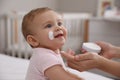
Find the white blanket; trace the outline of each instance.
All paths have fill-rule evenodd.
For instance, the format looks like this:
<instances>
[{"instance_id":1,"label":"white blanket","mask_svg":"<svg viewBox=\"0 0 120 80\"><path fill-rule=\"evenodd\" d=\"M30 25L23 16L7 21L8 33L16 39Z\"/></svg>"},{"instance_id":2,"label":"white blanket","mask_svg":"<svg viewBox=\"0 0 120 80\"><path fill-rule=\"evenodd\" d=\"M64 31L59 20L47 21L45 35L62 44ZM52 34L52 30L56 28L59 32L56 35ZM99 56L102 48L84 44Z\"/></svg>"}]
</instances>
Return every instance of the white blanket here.
<instances>
[{"instance_id":1,"label":"white blanket","mask_svg":"<svg viewBox=\"0 0 120 80\"><path fill-rule=\"evenodd\" d=\"M27 69L29 61L27 60L16 58L1 54L0 55L0 80L25 80L25 76Z\"/></svg>"},{"instance_id":2,"label":"white blanket","mask_svg":"<svg viewBox=\"0 0 120 80\"><path fill-rule=\"evenodd\" d=\"M28 67L29 61L30 60L26 60L22 59L9 56L1 54L0 55L0 80L25 80L25 75ZM86 80L112 80L114 79L107 78L100 75L95 74L88 72L79 72L75 70L68 68L69 71L84 78Z\"/></svg>"}]
</instances>

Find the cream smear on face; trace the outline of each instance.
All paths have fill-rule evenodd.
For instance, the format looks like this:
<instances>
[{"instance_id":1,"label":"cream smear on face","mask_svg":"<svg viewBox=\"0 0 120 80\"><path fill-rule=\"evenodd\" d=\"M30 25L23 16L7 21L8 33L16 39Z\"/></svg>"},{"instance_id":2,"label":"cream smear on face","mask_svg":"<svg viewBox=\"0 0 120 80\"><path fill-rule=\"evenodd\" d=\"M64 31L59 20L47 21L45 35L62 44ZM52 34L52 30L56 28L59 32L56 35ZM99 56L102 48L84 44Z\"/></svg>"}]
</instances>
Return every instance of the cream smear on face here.
<instances>
[{"instance_id":1,"label":"cream smear on face","mask_svg":"<svg viewBox=\"0 0 120 80\"><path fill-rule=\"evenodd\" d=\"M48 36L51 41L52 39L53 41L54 37L53 31L49 31Z\"/></svg>"}]
</instances>

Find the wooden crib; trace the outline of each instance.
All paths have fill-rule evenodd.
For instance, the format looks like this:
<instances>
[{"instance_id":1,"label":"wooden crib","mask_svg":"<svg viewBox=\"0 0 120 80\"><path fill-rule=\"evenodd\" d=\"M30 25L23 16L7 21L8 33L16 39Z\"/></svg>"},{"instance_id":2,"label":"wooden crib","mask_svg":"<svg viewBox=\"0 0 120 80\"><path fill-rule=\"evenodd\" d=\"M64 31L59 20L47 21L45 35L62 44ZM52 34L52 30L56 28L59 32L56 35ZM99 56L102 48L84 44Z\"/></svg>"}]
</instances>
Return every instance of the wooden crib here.
<instances>
[{"instance_id":1,"label":"wooden crib","mask_svg":"<svg viewBox=\"0 0 120 80\"><path fill-rule=\"evenodd\" d=\"M22 58L29 59L32 53L31 47L29 45L25 40L23 37L21 29L21 25L23 17L26 14L24 13L19 13L14 11L14 12L7 14L1 16L3 17L0 17L0 21L4 22L3 23L3 25L0 25L0 29L3 29L1 28L2 26L4 31L5 37L5 42L4 44L5 46L3 51L7 54L13 56L19 57ZM68 31L68 38L65 44L62 49L63 50L67 50L65 49L70 48L76 51L77 52L79 52L79 50L83 41L86 41L87 39L85 31L87 29L85 25L86 25L86 20L92 16L90 14L74 13L65 13L63 14L64 18L65 24L64 24Z\"/></svg>"}]
</instances>

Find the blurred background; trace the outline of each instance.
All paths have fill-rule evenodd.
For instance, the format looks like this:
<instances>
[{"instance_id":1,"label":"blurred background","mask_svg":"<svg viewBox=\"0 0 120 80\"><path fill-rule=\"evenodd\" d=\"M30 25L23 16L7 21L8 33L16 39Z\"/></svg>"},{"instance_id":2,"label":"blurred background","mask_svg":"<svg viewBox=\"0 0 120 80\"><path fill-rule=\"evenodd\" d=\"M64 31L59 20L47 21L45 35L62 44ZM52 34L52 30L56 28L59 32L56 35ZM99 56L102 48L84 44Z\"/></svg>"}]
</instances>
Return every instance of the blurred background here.
<instances>
[{"instance_id":1,"label":"blurred background","mask_svg":"<svg viewBox=\"0 0 120 80\"><path fill-rule=\"evenodd\" d=\"M62 49L65 50L67 50L67 48L70 48L76 51L76 53L79 53L80 52L80 48L83 42L87 42L104 41L110 42L112 44L118 46L120 46L120 0L0 0L0 52L3 53L13 56L24 58L29 58L31 54L31 49L27 43L25 41L21 33L21 24L23 16L28 12L33 9L41 7L48 7L53 9L59 12L63 13L63 14L65 21L65 25L68 30L68 38L66 43L63 47ZM114 76L108 74L97 70L91 70L91 72L92 72L103 75L105 76L114 78Z\"/></svg>"}]
</instances>

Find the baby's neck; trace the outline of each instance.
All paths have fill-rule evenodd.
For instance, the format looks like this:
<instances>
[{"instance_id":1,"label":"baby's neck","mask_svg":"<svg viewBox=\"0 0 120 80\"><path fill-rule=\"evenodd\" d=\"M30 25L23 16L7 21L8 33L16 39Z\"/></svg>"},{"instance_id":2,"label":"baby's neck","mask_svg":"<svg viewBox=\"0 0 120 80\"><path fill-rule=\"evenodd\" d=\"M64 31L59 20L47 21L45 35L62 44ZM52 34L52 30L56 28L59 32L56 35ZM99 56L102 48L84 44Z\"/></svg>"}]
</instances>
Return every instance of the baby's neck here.
<instances>
[{"instance_id":1,"label":"baby's neck","mask_svg":"<svg viewBox=\"0 0 120 80\"><path fill-rule=\"evenodd\" d=\"M58 49L54 51L56 54L60 53L60 50Z\"/></svg>"}]
</instances>

